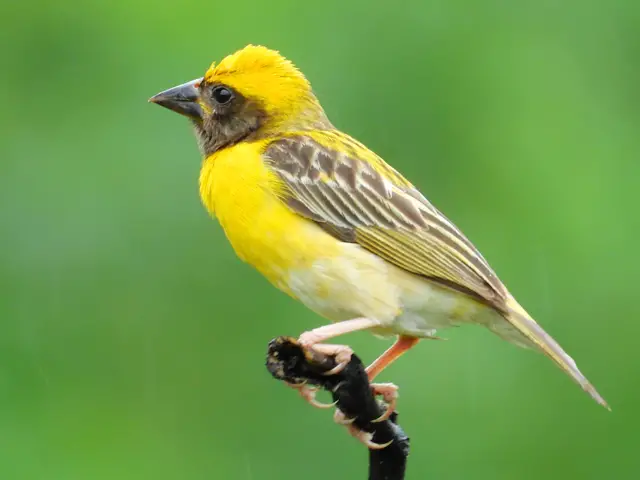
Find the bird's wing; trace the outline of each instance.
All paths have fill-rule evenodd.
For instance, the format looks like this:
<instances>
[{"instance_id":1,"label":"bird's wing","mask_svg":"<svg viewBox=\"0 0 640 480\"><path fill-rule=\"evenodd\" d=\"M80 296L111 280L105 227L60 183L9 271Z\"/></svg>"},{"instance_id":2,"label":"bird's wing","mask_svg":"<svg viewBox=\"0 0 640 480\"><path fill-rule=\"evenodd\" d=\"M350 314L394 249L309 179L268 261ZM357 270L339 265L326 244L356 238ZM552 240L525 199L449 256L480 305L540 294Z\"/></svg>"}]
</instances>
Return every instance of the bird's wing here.
<instances>
[{"instance_id":1,"label":"bird's wing","mask_svg":"<svg viewBox=\"0 0 640 480\"><path fill-rule=\"evenodd\" d=\"M265 162L276 174L283 183L282 200L296 213L313 221L342 241L356 243L396 266L466 293L502 311L508 295L505 288L482 256L469 240L416 189L396 171L363 145L346 135L336 131L298 134L275 140L270 143L264 153Z\"/></svg>"}]
</instances>

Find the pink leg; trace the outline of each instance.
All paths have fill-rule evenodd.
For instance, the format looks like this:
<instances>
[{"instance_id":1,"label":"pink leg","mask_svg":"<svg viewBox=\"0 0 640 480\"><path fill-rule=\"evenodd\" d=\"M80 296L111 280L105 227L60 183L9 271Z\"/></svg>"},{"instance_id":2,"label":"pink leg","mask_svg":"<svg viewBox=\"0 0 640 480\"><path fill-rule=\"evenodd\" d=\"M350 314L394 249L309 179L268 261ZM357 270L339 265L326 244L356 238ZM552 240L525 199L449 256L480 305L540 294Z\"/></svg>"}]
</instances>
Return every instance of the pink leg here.
<instances>
[{"instance_id":1,"label":"pink leg","mask_svg":"<svg viewBox=\"0 0 640 480\"><path fill-rule=\"evenodd\" d=\"M414 337L403 336L399 336L395 343L381 355L366 369L370 382L382 372L385 368L418 343L419 339ZM398 396L397 387L391 383L385 383L381 384L371 383L371 385L374 395L382 395L384 400L388 405L387 409L383 415L375 421L379 422L387 420L395 410Z\"/></svg>"},{"instance_id":2,"label":"pink leg","mask_svg":"<svg viewBox=\"0 0 640 480\"><path fill-rule=\"evenodd\" d=\"M303 347L312 348L329 355L335 355L338 365L325 374L329 375L338 373L344 369L351 359L352 351L348 346L322 344L321 342L346 334L376 327L380 325L379 321L366 318L357 318L337 323L326 325L301 334L298 340ZM418 343L418 338L400 336L397 341L366 369L370 382L389 365L407 351ZM382 395L384 399L389 405L386 411L377 421L386 421L394 411L398 395L396 386L390 383L380 384L371 384L374 395ZM341 411L336 411L335 419L337 423L347 425L351 434L362 442L370 449L379 449L384 448L390 444L379 445L371 442L371 434L359 430L352 425L353 419L346 419ZM301 395L311 404L321 408L328 408L334 404L319 404L315 399L315 389L306 388L300 388Z\"/></svg>"},{"instance_id":3,"label":"pink leg","mask_svg":"<svg viewBox=\"0 0 640 480\"><path fill-rule=\"evenodd\" d=\"M404 336L399 336L395 343L374 361L366 370L370 381L372 381L388 366L419 342L419 338Z\"/></svg>"},{"instance_id":4,"label":"pink leg","mask_svg":"<svg viewBox=\"0 0 640 480\"><path fill-rule=\"evenodd\" d=\"M366 318L358 318L323 326L301 334L298 340L301 346L313 349L324 354L335 356L337 364L334 368L326 372L325 375L331 375L336 374L342 371L350 361L353 352L347 345L333 345L320 343L332 338L349 333L371 328L380 325L379 321ZM294 388L298 389L301 395L307 402L316 407L321 408L331 408L335 404L326 404L318 402L315 398L318 389L314 387L310 387L306 385L290 385Z\"/></svg>"},{"instance_id":5,"label":"pink leg","mask_svg":"<svg viewBox=\"0 0 640 480\"><path fill-rule=\"evenodd\" d=\"M350 361L353 352L348 346L342 345L332 345L322 344L322 342L338 336L375 327L380 325L380 321L367 318L357 318L323 326L301 334L298 340L303 347L311 348L328 355L334 355L338 365L324 374L331 375L336 374L342 371Z\"/></svg>"},{"instance_id":6,"label":"pink leg","mask_svg":"<svg viewBox=\"0 0 640 480\"><path fill-rule=\"evenodd\" d=\"M345 334L372 328L380 325L380 321L367 318L357 318L323 326L301 334L298 340L302 345L308 347Z\"/></svg>"}]
</instances>

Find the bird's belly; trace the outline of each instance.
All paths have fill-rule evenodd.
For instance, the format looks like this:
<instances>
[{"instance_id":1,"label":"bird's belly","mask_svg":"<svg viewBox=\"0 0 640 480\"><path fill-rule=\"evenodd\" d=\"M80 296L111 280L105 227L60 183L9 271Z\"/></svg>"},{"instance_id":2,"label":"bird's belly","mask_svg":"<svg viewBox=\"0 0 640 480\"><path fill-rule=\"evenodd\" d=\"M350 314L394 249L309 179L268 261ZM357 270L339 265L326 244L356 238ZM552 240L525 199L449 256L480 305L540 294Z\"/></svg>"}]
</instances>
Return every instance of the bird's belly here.
<instances>
[{"instance_id":1,"label":"bird's belly","mask_svg":"<svg viewBox=\"0 0 640 480\"><path fill-rule=\"evenodd\" d=\"M372 332L383 336L400 334L421 337L433 335L435 330L466 323L480 323L493 314L492 310L466 295L441 286L424 278L411 274L388 263L357 245L342 243L340 253L332 257L320 257L308 268L290 271L286 284L294 296L312 310L333 321L340 321L358 317L374 318L382 322L382 326Z\"/></svg>"},{"instance_id":2,"label":"bird's belly","mask_svg":"<svg viewBox=\"0 0 640 480\"><path fill-rule=\"evenodd\" d=\"M333 255L322 255L306 268L290 270L287 280L287 286L296 297L310 309L333 321L340 321L358 317L374 318L389 323L400 313L400 289L389 280L389 272L392 267L380 258L364 250L356 244L342 243L334 240L339 248Z\"/></svg>"},{"instance_id":3,"label":"bird's belly","mask_svg":"<svg viewBox=\"0 0 640 480\"><path fill-rule=\"evenodd\" d=\"M272 192L274 181L270 172L265 168L256 146L240 144L232 149L222 152L204 164L201 176L201 196L208 209L217 216L229 240L239 257L254 267L276 286L299 300L312 310L332 321L340 321L358 317L377 319L383 324L374 333L385 335L402 334L417 336L429 336L436 329L467 322L480 321L488 309L466 295L446 288L396 267L356 244L342 243L312 222L294 213Z\"/></svg>"}]
</instances>

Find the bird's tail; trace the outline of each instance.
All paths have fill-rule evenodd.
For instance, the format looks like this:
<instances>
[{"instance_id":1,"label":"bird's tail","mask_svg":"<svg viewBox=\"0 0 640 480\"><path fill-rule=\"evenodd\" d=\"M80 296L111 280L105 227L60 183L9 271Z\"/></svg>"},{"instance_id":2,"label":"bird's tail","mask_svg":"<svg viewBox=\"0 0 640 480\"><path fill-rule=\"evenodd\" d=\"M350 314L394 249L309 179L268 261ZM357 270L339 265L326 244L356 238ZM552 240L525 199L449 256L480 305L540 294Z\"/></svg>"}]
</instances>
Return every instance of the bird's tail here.
<instances>
[{"instance_id":1,"label":"bird's tail","mask_svg":"<svg viewBox=\"0 0 640 480\"><path fill-rule=\"evenodd\" d=\"M508 310L504 317L512 328L508 339L523 346L532 346L543 353L552 360L568 375L577 383L597 402L601 405L610 410L610 408L607 403L588 380L580 371L573 360L552 337L545 332L512 297L507 302ZM519 341L512 336L514 328L522 337L520 338L527 341ZM507 331L495 332L504 337Z\"/></svg>"}]
</instances>

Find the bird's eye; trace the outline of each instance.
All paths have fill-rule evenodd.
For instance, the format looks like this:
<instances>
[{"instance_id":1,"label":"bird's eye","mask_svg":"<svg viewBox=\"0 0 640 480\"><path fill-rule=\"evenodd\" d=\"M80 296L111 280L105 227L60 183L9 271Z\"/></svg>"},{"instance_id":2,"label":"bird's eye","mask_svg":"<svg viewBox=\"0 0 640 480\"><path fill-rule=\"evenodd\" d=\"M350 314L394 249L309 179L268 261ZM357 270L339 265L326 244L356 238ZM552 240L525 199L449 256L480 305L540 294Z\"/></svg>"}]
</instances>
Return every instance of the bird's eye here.
<instances>
[{"instance_id":1,"label":"bird's eye","mask_svg":"<svg viewBox=\"0 0 640 480\"><path fill-rule=\"evenodd\" d=\"M232 91L228 88L223 86L218 86L213 89L211 93L213 100L217 103L223 105L227 104L233 99L234 95Z\"/></svg>"}]
</instances>

